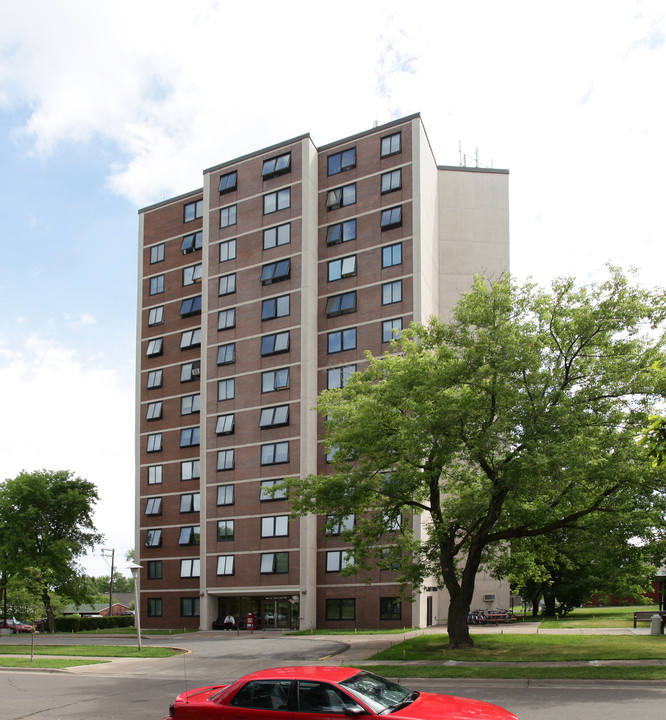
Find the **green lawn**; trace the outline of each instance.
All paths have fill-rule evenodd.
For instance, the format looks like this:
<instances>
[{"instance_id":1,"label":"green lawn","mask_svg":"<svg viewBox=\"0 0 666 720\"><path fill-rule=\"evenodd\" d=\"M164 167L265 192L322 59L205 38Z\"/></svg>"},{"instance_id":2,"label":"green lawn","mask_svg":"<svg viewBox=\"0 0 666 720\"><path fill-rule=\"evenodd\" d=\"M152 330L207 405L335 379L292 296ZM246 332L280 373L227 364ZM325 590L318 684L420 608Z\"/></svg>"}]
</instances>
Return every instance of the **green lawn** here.
<instances>
[{"instance_id":1,"label":"green lawn","mask_svg":"<svg viewBox=\"0 0 666 720\"><path fill-rule=\"evenodd\" d=\"M597 667L593 666L575 667L542 667L452 666L380 665L364 666L360 664L355 666L392 679L409 678L473 678L488 679L492 678L505 679L546 679L607 680L666 681L666 666L618 667Z\"/></svg>"},{"instance_id":2,"label":"green lawn","mask_svg":"<svg viewBox=\"0 0 666 720\"><path fill-rule=\"evenodd\" d=\"M561 619L542 619L541 628L548 629L556 628L569 629L592 627L614 628L627 627L633 627L633 611L650 611L657 610L656 604L646 606L578 608L570 614ZM646 623L640 623L639 627L650 626Z\"/></svg>"},{"instance_id":3,"label":"green lawn","mask_svg":"<svg viewBox=\"0 0 666 720\"><path fill-rule=\"evenodd\" d=\"M473 636L475 647L462 650L447 650L448 634L420 635L381 651L369 659L376 660L448 660L480 662L540 662L610 660L666 659L666 636L600 635L590 636L568 635L549 635L533 634L527 635L505 634L501 635L480 633Z\"/></svg>"},{"instance_id":4,"label":"green lawn","mask_svg":"<svg viewBox=\"0 0 666 720\"><path fill-rule=\"evenodd\" d=\"M109 661L103 660L64 658L36 658L31 661L29 657L15 658L0 657L0 667L17 668L36 668L59 669L65 669L71 667L104 663Z\"/></svg>"},{"instance_id":5,"label":"green lawn","mask_svg":"<svg viewBox=\"0 0 666 720\"><path fill-rule=\"evenodd\" d=\"M168 657L181 653L170 648L156 647L143 647L140 652L137 647L130 646L98 645L83 646L79 645L41 645L35 644L33 651L34 655L45 656L63 656L89 658L111 657L116 658L161 658ZM31 655L31 645L18 645L0 644L0 655Z\"/></svg>"}]
</instances>

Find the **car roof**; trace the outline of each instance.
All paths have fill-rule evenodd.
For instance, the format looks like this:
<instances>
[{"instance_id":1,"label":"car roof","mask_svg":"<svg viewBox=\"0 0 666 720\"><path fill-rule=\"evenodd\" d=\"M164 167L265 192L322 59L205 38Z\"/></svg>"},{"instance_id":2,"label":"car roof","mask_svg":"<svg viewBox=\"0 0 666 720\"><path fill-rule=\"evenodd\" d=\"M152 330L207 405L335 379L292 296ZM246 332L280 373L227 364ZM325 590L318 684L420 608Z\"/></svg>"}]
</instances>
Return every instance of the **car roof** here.
<instances>
[{"instance_id":1,"label":"car roof","mask_svg":"<svg viewBox=\"0 0 666 720\"><path fill-rule=\"evenodd\" d=\"M360 670L354 668L330 666L289 666L266 669L254 672L241 678L243 681L254 680L278 679L287 680L300 679L315 680L326 680L332 682L341 682L361 672Z\"/></svg>"}]
</instances>

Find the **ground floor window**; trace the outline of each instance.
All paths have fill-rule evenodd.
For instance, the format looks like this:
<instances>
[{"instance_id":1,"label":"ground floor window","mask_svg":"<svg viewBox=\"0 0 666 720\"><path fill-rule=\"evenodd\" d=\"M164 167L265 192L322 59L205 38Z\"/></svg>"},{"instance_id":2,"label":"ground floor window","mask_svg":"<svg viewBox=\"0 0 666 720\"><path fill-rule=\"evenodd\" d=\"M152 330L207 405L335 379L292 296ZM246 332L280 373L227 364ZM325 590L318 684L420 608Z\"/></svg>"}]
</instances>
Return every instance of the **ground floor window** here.
<instances>
[{"instance_id":1,"label":"ground floor window","mask_svg":"<svg viewBox=\"0 0 666 720\"><path fill-rule=\"evenodd\" d=\"M326 620L355 620L355 598L326 598Z\"/></svg>"},{"instance_id":2,"label":"ground floor window","mask_svg":"<svg viewBox=\"0 0 666 720\"><path fill-rule=\"evenodd\" d=\"M147 603L147 617L162 617L162 598L148 598Z\"/></svg>"},{"instance_id":3,"label":"ground floor window","mask_svg":"<svg viewBox=\"0 0 666 720\"><path fill-rule=\"evenodd\" d=\"M401 601L399 597L382 597L380 600L380 620L401 620Z\"/></svg>"},{"instance_id":4,"label":"ground floor window","mask_svg":"<svg viewBox=\"0 0 666 720\"><path fill-rule=\"evenodd\" d=\"M238 627L242 629L246 627L248 614L252 614L255 628L299 628L299 601L297 595L275 595L273 596L228 596L218 598L218 618L215 624L220 624L228 614L235 618Z\"/></svg>"},{"instance_id":5,"label":"ground floor window","mask_svg":"<svg viewBox=\"0 0 666 720\"><path fill-rule=\"evenodd\" d=\"M180 613L182 617L196 617L200 616L200 597L183 597L180 601Z\"/></svg>"}]
</instances>

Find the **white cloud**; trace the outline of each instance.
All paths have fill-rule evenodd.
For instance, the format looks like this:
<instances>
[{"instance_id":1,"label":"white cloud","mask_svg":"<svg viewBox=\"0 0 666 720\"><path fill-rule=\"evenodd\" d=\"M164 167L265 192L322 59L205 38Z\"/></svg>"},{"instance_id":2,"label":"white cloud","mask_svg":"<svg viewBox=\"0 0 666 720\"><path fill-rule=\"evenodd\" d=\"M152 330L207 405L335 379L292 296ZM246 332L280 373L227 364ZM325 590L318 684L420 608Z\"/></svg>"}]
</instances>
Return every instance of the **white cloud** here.
<instances>
[{"instance_id":1,"label":"white cloud","mask_svg":"<svg viewBox=\"0 0 666 720\"><path fill-rule=\"evenodd\" d=\"M133 384L131 377L121 377L115 370L101 366L72 349L36 336L29 336L18 347L0 347L0 385L3 389L3 412L0 416L0 475L2 479L14 477L22 470L49 469L67 469L97 485L100 499L96 507L95 521L98 530L106 535L108 544L123 553L134 545L133 524L134 494ZM103 568L95 574L103 574Z\"/></svg>"}]
</instances>

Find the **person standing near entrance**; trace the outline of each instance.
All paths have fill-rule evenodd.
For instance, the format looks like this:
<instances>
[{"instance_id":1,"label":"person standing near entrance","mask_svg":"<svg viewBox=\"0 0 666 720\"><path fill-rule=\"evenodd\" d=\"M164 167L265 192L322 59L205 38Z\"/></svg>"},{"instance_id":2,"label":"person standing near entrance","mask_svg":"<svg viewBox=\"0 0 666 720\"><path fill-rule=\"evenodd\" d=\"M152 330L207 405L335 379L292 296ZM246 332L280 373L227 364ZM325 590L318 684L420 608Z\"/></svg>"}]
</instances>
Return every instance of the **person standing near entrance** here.
<instances>
[{"instance_id":1,"label":"person standing near entrance","mask_svg":"<svg viewBox=\"0 0 666 720\"><path fill-rule=\"evenodd\" d=\"M235 624L235 618L230 614L228 614L224 619L223 625L224 625L225 630L232 630Z\"/></svg>"}]
</instances>

